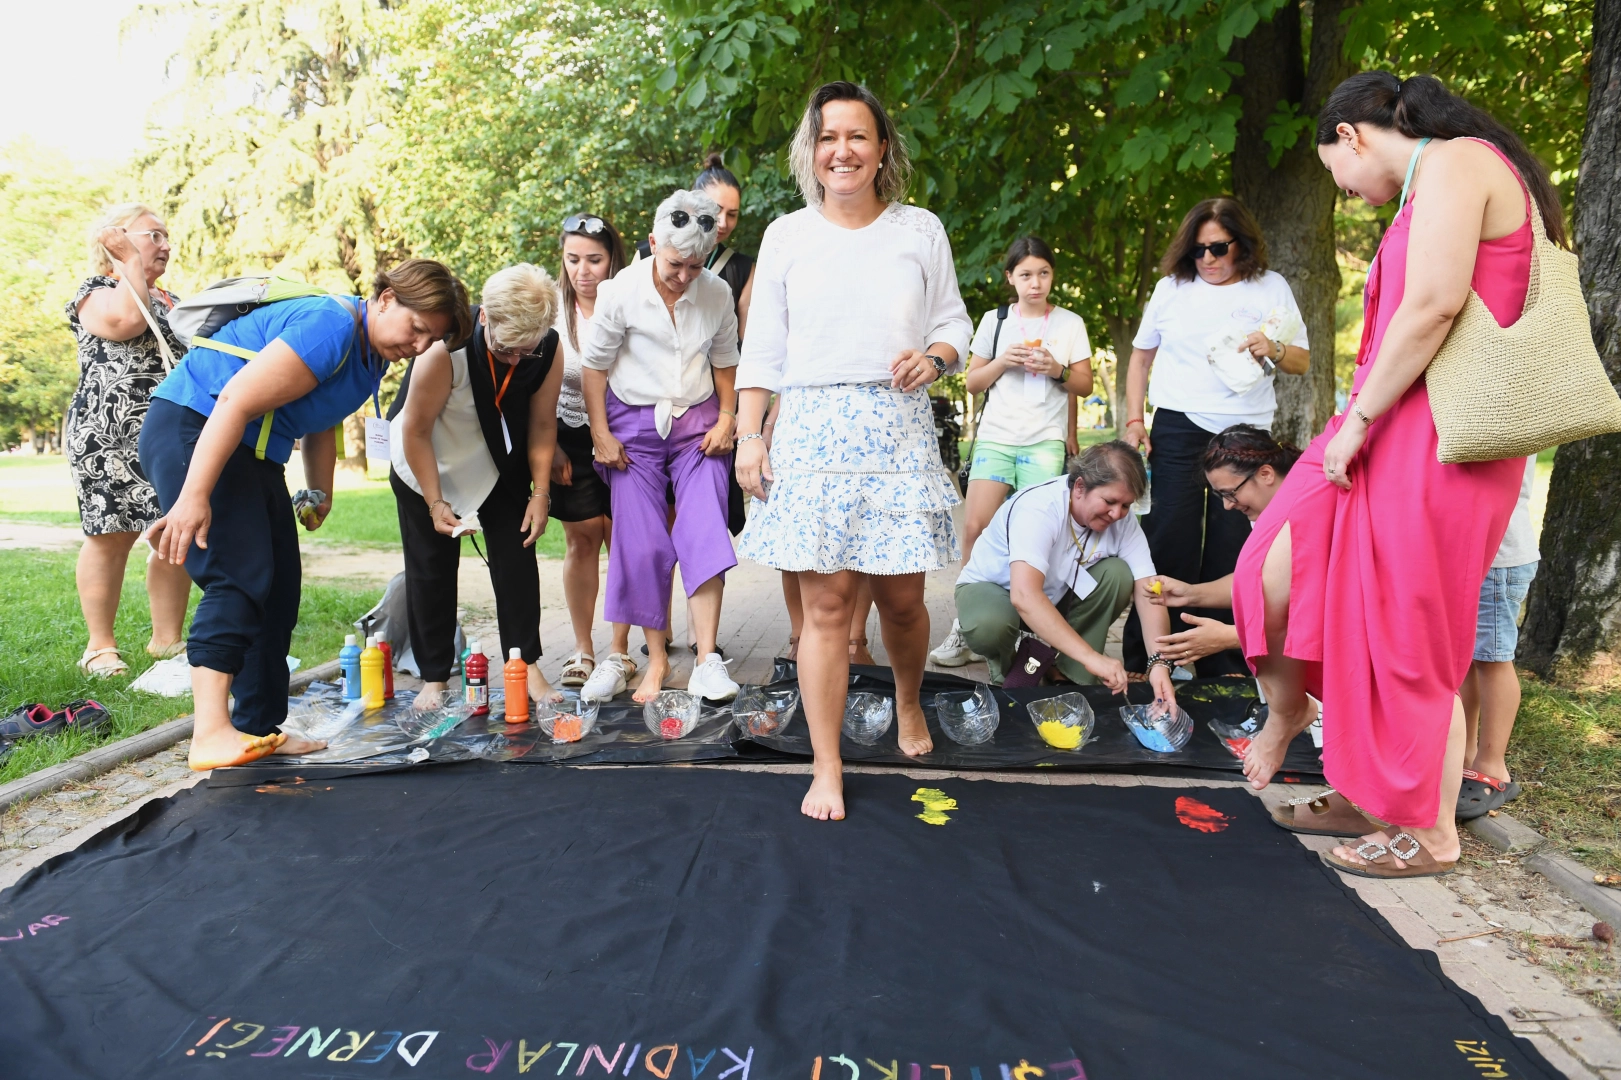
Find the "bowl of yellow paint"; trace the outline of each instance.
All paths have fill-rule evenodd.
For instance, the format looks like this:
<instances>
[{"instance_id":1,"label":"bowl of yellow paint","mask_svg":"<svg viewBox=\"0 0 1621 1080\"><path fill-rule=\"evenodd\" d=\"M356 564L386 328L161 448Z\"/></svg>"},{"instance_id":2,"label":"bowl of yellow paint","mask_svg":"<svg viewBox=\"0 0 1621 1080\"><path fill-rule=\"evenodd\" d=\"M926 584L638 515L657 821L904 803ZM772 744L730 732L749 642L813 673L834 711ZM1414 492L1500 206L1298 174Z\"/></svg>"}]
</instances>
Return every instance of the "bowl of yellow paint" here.
<instances>
[{"instance_id":1,"label":"bowl of yellow paint","mask_svg":"<svg viewBox=\"0 0 1621 1080\"><path fill-rule=\"evenodd\" d=\"M972 690L946 691L935 694L936 712L941 728L948 737L958 744L968 746L982 744L992 739L999 724L999 708L989 684L980 683Z\"/></svg>"},{"instance_id":2,"label":"bowl of yellow paint","mask_svg":"<svg viewBox=\"0 0 1621 1080\"><path fill-rule=\"evenodd\" d=\"M1094 711L1084 695L1078 692L1070 692L1027 703L1026 709L1043 741L1054 748L1073 751L1082 748L1093 732L1096 720Z\"/></svg>"},{"instance_id":3,"label":"bowl of yellow paint","mask_svg":"<svg viewBox=\"0 0 1621 1080\"><path fill-rule=\"evenodd\" d=\"M583 700L575 690L561 690L561 700L534 702L535 718L542 730L555 743L577 742L595 729L598 718L598 703Z\"/></svg>"},{"instance_id":4,"label":"bowl of yellow paint","mask_svg":"<svg viewBox=\"0 0 1621 1080\"><path fill-rule=\"evenodd\" d=\"M701 710L702 698L679 690L666 690L644 705L644 720L649 730L655 735L667 740L679 739L690 733L697 725Z\"/></svg>"},{"instance_id":5,"label":"bowl of yellow paint","mask_svg":"<svg viewBox=\"0 0 1621 1080\"><path fill-rule=\"evenodd\" d=\"M731 711L740 733L751 736L770 736L779 733L787 726L799 702L799 692L792 688L775 688L745 684L732 704Z\"/></svg>"},{"instance_id":6,"label":"bowl of yellow paint","mask_svg":"<svg viewBox=\"0 0 1621 1080\"><path fill-rule=\"evenodd\" d=\"M853 741L861 745L874 745L886 734L894 720L894 701L890 698L868 692L857 692L848 694L842 727L843 733Z\"/></svg>"}]
</instances>

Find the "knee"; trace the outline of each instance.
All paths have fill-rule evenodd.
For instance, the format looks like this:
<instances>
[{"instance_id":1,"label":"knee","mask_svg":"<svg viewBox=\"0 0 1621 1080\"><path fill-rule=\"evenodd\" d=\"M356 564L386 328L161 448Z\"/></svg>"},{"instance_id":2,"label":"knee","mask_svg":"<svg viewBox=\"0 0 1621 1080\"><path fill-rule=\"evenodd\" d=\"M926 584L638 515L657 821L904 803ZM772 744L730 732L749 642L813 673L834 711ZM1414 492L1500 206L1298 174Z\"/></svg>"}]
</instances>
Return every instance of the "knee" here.
<instances>
[{"instance_id":1,"label":"knee","mask_svg":"<svg viewBox=\"0 0 1621 1080\"><path fill-rule=\"evenodd\" d=\"M1100 586L1108 589L1121 599L1122 604L1128 602L1135 585L1135 580L1129 565L1122 557L1112 556L1099 561L1090 571Z\"/></svg>"},{"instance_id":2,"label":"knee","mask_svg":"<svg viewBox=\"0 0 1621 1080\"><path fill-rule=\"evenodd\" d=\"M816 595L803 603L805 621L809 627L836 633L841 637L847 635L853 607L853 597L825 589L818 590Z\"/></svg>"}]
</instances>

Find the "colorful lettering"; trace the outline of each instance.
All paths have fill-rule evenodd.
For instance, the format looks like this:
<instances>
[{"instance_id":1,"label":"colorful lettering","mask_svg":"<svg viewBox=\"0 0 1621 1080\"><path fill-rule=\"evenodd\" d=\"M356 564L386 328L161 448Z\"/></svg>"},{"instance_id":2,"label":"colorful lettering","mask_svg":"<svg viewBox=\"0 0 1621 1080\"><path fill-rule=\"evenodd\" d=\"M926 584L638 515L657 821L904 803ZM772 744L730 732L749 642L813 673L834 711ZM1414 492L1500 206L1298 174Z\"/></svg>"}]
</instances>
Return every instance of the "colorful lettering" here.
<instances>
[{"instance_id":1,"label":"colorful lettering","mask_svg":"<svg viewBox=\"0 0 1621 1080\"><path fill-rule=\"evenodd\" d=\"M368 1032L364 1039L360 1038L357 1031L347 1031L348 1044L333 1051L328 1055L328 1060L336 1062L346 1062L352 1060L375 1035L375 1031Z\"/></svg>"},{"instance_id":2,"label":"colorful lettering","mask_svg":"<svg viewBox=\"0 0 1621 1080\"><path fill-rule=\"evenodd\" d=\"M341 1029L335 1028L323 1041L321 1037L321 1030L317 1027L311 1026L286 1050L285 1056L291 1056L307 1038L311 1043L307 1053L310 1058L320 1057L340 1033Z\"/></svg>"},{"instance_id":3,"label":"colorful lettering","mask_svg":"<svg viewBox=\"0 0 1621 1080\"><path fill-rule=\"evenodd\" d=\"M842 1055L836 1055L829 1058L830 1063L842 1064L846 1066L850 1069L851 1073L849 1080L859 1080L860 1074L859 1066L853 1061Z\"/></svg>"},{"instance_id":4,"label":"colorful lettering","mask_svg":"<svg viewBox=\"0 0 1621 1080\"><path fill-rule=\"evenodd\" d=\"M679 1044L669 1044L655 1047L649 1050L644 1060L644 1064L648 1071L660 1080L668 1080L679 1051ZM654 1055L664 1051L668 1051L668 1055L662 1069L654 1064Z\"/></svg>"},{"instance_id":5,"label":"colorful lettering","mask_svg":"<svg viewBox=\"0 0 1621 1080\"><path fill-rule=\"evenodd\" d=\"M583 1076L593 1054L610 1076L614 1072L626 1044L620 1043L612 1062L607 1060L600 1046L596 1044L591 1044L583 1056L581 1065L576 1072L576 1076Z\"/></svg>"},{"instance_id":6,"label":"colorful lettering","mask_svg":"<svg viewBox=\"0 0 1621 1080\"><path fill-rule=\"evenodd\" d=\"M39 930L47 929L51 928L51 924L40 922L29 924L27 929L30 936L36 935Z\"/></svg>"},{"instance_id":7,"label":"colorful lettering","mask_svg":"<svg viewBox=\"0 0 1621 1080\"><path fill-rule=\"evenodd\" d=\"M898 1062L892 1059L891 1066L887 1069L880 1063L870 1058L866 1058L868 1063L878 1070L883 1080L897 1080L898 1072Z\"/></svg>"},{"instance_id":8,"label":"colorful lettering","mask_svg":"<svg viewBox=\"0 0 1621 1080\"><path fill-rule=\"evenodd\" d=\"M548 1042L539 1050L532 1055L528 1053L526 1040L520 1039L517 1060L520 1074L527 1073L532 1066L552 1048L552 1043Z\"/></svg>"},{"instance_id":9,"label":"colorful lettering","mask_svg":"<svg viewBox=\"0 0 1621 1080\"><path fill-rule=\"evenodd\" d=\"M982 1080L981 1074L979 1068L976 1066L971 1066L970 1069L971 1080Z\"/></svg>"},{"instance_id":10,"label":"colorful lettering","mask_svg":"<svg viewBox=\"0 0 1621 1080\"><path fill-rule=\"evenodd\" d=\"M247 1028L253 1028L252 1033L235 1043L229 1045L216 1043L216 1047L223 1050L237 1049L254 1040L265 1030L264 1026L245 1022L241 1022L231 1026L233 1031L240 1032Z\"/></svg>"},{"instance_id":11,"label":"colorful lettering","mask_svg":"<svg viewBox=\"0 0 1621 1080\"><path fill-rule=\"evenodd\" d=\"M728 1048L722 1047L721 1051L731 1058L735 1065L718 1074L716 1080L722 1080L741 1070L742 1075L740 1080L749 1080L749 1074L752 1061L753 1047L751 1046L747 1049L745 1058L739 1058Z\"/></svg>"},{"instance_id":12,"label":"colorful lettering","mask_svg":"<svg viewBox=\"0 0 1621 1080\"><path fill-rule=\"evenodd\" d=\"M565 1046L569 1047L569 1052L560 1066L556 1075L561 1076L578 1048L579 1044L563 1042L557 1042L559 1048Z\"/></svg>"},{"instance_id":13,"label":"colorful lettering","mask_svg":"<svg viewBox=\"0 0 1621 1080\"><path fill-rule=\"evenodd\" d=\"M193 1048L187 1050L187 1056L194 1056L196 1052L196 1048L201 1046L207 1042L222 1028L230 1021L229 1017L219 1021L195 1044ZM212 1056L209 1053L204 1056Z\"/></svg>"},{"instance_id":14,"label":"colorful lettering","mask_svg":"<svg viewBox=\"0 0 1621 1080\"><path fill-rule=\"evenodd\" d=\"M917 1063L910 1063L910 1080L921 1080L921 1066Z\"/></svg>"},{"instance_id":15,"label":"colorful lettering","mask_svg":"<svg viewBox=\"0 0 1621 1080\"><path fill-rule=\"evenodd\" d=\"M1055 1072L1053 1080L1088 1080L1084 1068L1078 1058L1063 1062L1050 1064L1049 1068ZM1069 1076L1057 1075L1057 1070L1069 1069L1073 1070L1073 1074Z\"/></svg>"},{"instance_id":16,"label":"colorful lettering","mask_svg":"<svg viewBox=\"0 0 1621 1080\"><path fill-rule=\"evenodd\" d=\"M1027 1080L1031 1077L1040 1077L1045 1075L1045 1070L1039 1067L1030 1065L1027 1060L1021 1059L1018 1066L1012 1070L1013 1080Z\"/></svg>"},{"instance_id":17,"label":"colorful lettering","mask_svg":"<svg viewBox=\"0 0 1621 1080\"><path fill-rule=\"evenodd\" d=\"M256 1057L267 1057L276 1056L298 1035L302 1028L298 1026L283 1026L275 1029L283 1034L272 1039L271 1044L267 1050L250 1055Z\"/></svg>"},{"instance_id":18,"label":"colorful lettering","mask_svg":"<svg viewBox=\"0 0 1621 1080\"><path fill-rule=\"evenodd\" d=\"M711 1061L715 1055L716 1051L712 1050L702 1059L701 1063L696 1059L690 1047L687 1050L687 1054L692 1073L692 1080L696 1080Z\"/></svg>"},{"instance_id":19,"label":"colorful lettering","mask_svg":"<svg viewBox=\"0 0 1621 1080\"><path fill-rule=\"evenodd\" d=\"M483 1037L488 1047L487 1054L476 1054L469 1056L466 1060L466 1065L468 1069L488 1074L493 1072L511 1046L511 1039L507 1040L498 1049L494 1042L487 1037ZM483 1065L475 1064L475 1060L481 1057L488 1057L488 1063Z\"/></svg>"},{"instance_id":20,"label":"colorful lettering","mask_svg":"<svg viewBox=\"0 0 1621 1080\"><path fill-rule=\"evenodd\" d=\"M932 1070L942 1070L945 1075L943 1080L951 1080L951 1071L948 1065L932 1064L928 1067Z\"/></svg>"},{"instance_id":21,"label":"colorful lettering","mask_svg":"<svg viewBox=\"0 0 1621 1080\"><path fill-rule=\"evenodd\" d=\"M12 941L21 940L25 934L20 929L15 935L5 936L0 934L0 941Z\"/></svg>"},{"instance_id":22,"label":"colorful lettering","mask_svg":"<svg viewBox=\"0 0 1621 1080\"><path fill-rule=\"evenodd\" d=\"M68 921L70 917L61 915L52 914L42 917L41 921L48 925L53 927L59 925L61 922Z\"/></svg>"},{"instance_id":23,"label":"colorful lettering","mask_svg":"<svg viewBox=\"0 0 1621 1080\"><path fill-rule=\"evenodd\" d=\"M398 1031L385 1031L380 1034L388 1037L387 1042L373 1049L373 1056L365 1059L358 1059L357 1063L371 1064L381 1062L394 1047L396 1043L400 1038L402 1033Z\"/></svg>"},{"instance_id":24,"label":"colorful lettering","mask_svg":"<svg viewBox=\"0 0 1621 1080\"><path fill-rule=\"evenodd\" d=\"M627 1058L625 1067L621 1075L624 1077L628 1077L636 1061L641 1049L641 1044L637 1042Z\"/></svg>"},{"instance_id":25,"label":"colorful lettering","mask_svg":"<svg viewBox=\"0 0 1621 1080\"><path fill-rule=\"evenodd\" d=\"M418 1031L405 1036L400 1039L397 1048L398 1053L410 1066L415 1067L436 1039L438 1031ZM420 1036L425 1036L426 1040L414 1054L408 1050L407 1045L409 1041Z\"/></svg>"}]
</instances>

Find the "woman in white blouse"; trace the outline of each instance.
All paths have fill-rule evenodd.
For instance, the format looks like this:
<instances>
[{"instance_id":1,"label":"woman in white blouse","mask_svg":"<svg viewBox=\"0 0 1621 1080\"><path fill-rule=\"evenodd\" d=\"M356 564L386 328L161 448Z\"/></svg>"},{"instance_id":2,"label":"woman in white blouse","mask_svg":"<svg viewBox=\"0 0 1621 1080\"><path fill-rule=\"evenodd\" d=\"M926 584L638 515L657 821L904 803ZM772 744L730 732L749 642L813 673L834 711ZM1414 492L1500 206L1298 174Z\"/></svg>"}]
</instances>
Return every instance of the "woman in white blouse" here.
<instances>
[{"instance_id":1,"label":"woman in white blouse","mask_svg":"<svg viewBox=\"0 0 1621 1080\"><path fill-rule=\"evenodd\" d=\"M738 356L737 320L730 287L702 264L715 243L719 207L702 192L678 190L658 205L650 238L653 254L600 286L589 338L582 348L583 384L597 472L608 482L615 528L603 611L621 641L629 624L642 627L649 650L648 668L633 697L639 703L655 698L669 672L667 649L672 569L680 563L699 658L686 689L710 700L729 701L739 691L716 647L725 571L737 564L727 527L727 455L732 449L736 410L734 380ZM635 665L618 651L597 667L582 689L583 697L603 701L623 689ZM673 485L677 513L672 527L665 495Z\"/></svg>"},{"instance_id":2,"label":"woman in white blouse","mask_svg":"<svg viewBox=\"0 0 1621 1080\"><path fill-rule=\"evenodd\" d=\"M812 93L789 157L807 207L774 221L765 232L756 269L748 338L737 384L741 394L736 470L741 487L760 501L738 543L741 555L799 575L806 619L798 654L798 675L815 757L813 781L801 811L822 820L844 817L839 742L848 681L848 634L858 583L864 575L871 586L895 678L900 750L915 757L933 749L918 696L930 634L923 575L948 564L959 553L950 515L958 496L940 458L926 387L965 356L972 327L958 289L948 237L933 213L902 203L910 168L904 146L882 106L865 86L833 81ZM782 404L769 457L760 432L772 392L780 392Z\"/></svg>"}]
</instances>

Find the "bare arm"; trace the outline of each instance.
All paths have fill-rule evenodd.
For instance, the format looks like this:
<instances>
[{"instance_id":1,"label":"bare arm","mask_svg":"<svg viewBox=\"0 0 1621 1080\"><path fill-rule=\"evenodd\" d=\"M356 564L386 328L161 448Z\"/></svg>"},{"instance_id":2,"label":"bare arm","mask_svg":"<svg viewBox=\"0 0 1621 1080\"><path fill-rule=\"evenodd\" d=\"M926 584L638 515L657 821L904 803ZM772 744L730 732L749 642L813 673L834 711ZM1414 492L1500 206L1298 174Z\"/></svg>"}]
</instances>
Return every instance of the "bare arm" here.
<instances>
[{"instance_id":1,"label":"bare arm","mask_svg":"<svg viewBox=\"0 0 1621 1080\"><path fill-rule=\"evenodd\" d=\"M1013 561L1010 566L1011 600L1022 621L1043 642L1079 663L1095 676L1114 693L1124 693L1126 688L1126 674L1122 663L1093 649L1074 629L1043 592L1044 574L1039 570L1023 561Z\"/></svg>"},{"instance_id":2,"label":"bare arm","mask_svg":"<svg viewBox=\"0 0 1621 1080\"><path fill-rule=\"evenodd\" d=\"M449 536L461 523L451 508L444 504L437 460L432 443L433 429L447 402L452 388L453 362L446 345L437 342L414 363L406 401L399 415L403 456L415 477L423 499L428 505L435 530Z\"/></svg>"},{"instance_id":3,"label":"bare arm","mask_svg":"<svg viewBox=\"0 0 1621 1080\"><path fill-rule=\"evenodd\" d=\"M91 333L106 340L125 342L139 338L150 329L142 310L147 300L140 293L147 287L147 273L144 258L120 226L103 230L98 238L113 257L114 269L120 280L116 289L95 289L80 302L79 315L82 325Z\"/></svg>"},{"instance_id":4,"label":"bare arm","mask_svg":"<svg viewBox=\"0 0 1621 1080\"><path fill-rule=\"evenodd\" d=\"M751 266L749 276L739 296L737 307L738 331L739 341L745 337L747 320L749 308L752 297L756 264Z\"/></svg>"},{"instance_id":5,"label":"bare arm","mask_svg":"<svg viewBox=\"0 0 1621 1080\"><path fill-rule=\"evenodd\" d=\"M307 529L312 531L323 523L331 508L334 494L334 477L336 457L336 432L329 429L323 432L305 434L299 442L307 489L327 492L327 498L315 508L316 516L314 525L305 524Z\"/></svg>"},{"instance_id":6,"label":"bare arm","mask_svg":"<svg viewBox=\"0 0 1621 1080\"><path fill-rule=\"evenodd\" d=\"M1188 583L1163 575L1157 575L1148 579L1150 600L1157 605L1170 607L1232 608L1232 573L1214 581L1201 583ZM1155 592L1152 587L1156 582L1160 585L1159 591Z\"/></svg>"},{"instance_id":7,"label":"bare arm","mask_svg":"<svg viewBox=\"0 0 1621 1080\"><path fill-rule=\"evenodd\" d=\"M1010 355L1015 352L1015 348L1010 347L1000 359L988 359L970 351L970 364L965 376L966 389L973 394L984 393L1007 371L1022 367L1021 363Z\"/></svg>"},{"instance_id":8,"label":"bare arm","mask_svg":"<svg viewBox=\"0 0 1621 1080\"><path fill-rule=\"evenodd\" d=\"M589 427L594 446L595 460L608 467L620 470L627 468L629 460L622 443L609 431L606 413L607 371L588 367L582 369L582 393L587 407Z\"/></svg>"},{"instance_id":9,"label":"bare arm","mask_svg":"<svg viewBox=\"0 0 1621 1080\"><path fill-rule=\"evenodd\" d=\"M525 546L530 546L544 533L548 523L550 505L549 484L557 448L557 405L564 369L560 347L549 372L530 402L528 453L533 489L520 527L526 533Z\"/></svg>"},{"instance_id":10,"label":"bare arm","mask_svg":"<svg viewBox=\"0 0 1621 1080\"><path fill-rule=\"evenodd\" d=\"M1134 606L1140 619L1144 641L1153 641L1167 636L1170 631L1168 613L1165 608L1154 603L1148 588L1151 577L1135 580L1133 591ZM1148 676L1158 701L1175 702L1174 686L1168 670L1159 664L1150 669Z\"/></svg>"},{"instance_id":11,"label":"bare arm","mask_svg":"<svg viewBox=\"0 0 1621 1080\"><path fill-rule=\"evenodd\" d=\"M754 498L764 500L768 497L763 484L774 480L767 452L767 440L763 437L745 442L737 447L734 467L739 486ZM771 391L763 388L748 388L739 392L738 423L737 430L740 436L752 433L762 433L766 411L771 399Z\"/></svg>"},{"instance_id":12,"label":"bare arm","mask_svg":"<svg viewBox=\"0 0 1621 1080\"><path fill-rule=\"evenodd\" d=\"M706 456L717 456L730 452L734 444L733 436L736 429L737 395L735 390L736 366L711 368L720 411L715 424L702 440L701 449Z\"/></svg>"},{"instance_id":13,"label":"bare arm","mask_svg":"<svg viewBox=\"0 0 1621 1080\"><path fill-rule=\"evenodd\" d=\"M1129 444L1142 447L1145 453L1150 451L1151 447L1144 421L1148 379L1157 349L1141 349L1133 348L1127 371L1126 410L1127 415L1121 430L1121 438Z\"/></svg>"}]
</instances>

